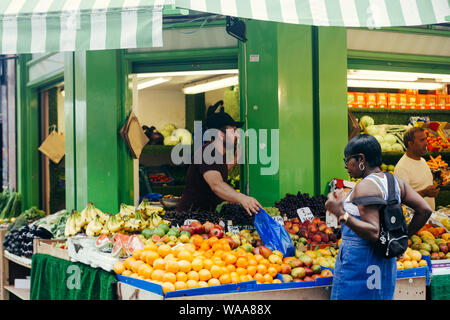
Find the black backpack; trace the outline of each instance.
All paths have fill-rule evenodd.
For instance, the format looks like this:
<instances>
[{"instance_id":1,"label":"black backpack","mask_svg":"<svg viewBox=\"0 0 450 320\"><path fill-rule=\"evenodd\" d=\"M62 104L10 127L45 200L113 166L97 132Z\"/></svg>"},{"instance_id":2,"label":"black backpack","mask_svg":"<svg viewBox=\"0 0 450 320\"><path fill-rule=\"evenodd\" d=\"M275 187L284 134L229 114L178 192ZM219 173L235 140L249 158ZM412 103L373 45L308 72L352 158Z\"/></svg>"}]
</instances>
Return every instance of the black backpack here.
<instances>
[{"instance_id":1,"label":"black backpack","mask_svg":"<svg viewBox=\"0 0 450 320\"><path fill-rule=\"evenodd\" d=\"M373 244L375 253L383 257L388 258L399 257L405 252L408 247L408 229L401 205L395 197L395 180L393 175L389 172L385 172L388 183L388 200L386 201L380 197L372 196L360 197L353 199L352 203L356 205L379 205L380 231L377 241Z\"/></svg>"}]
</instances>

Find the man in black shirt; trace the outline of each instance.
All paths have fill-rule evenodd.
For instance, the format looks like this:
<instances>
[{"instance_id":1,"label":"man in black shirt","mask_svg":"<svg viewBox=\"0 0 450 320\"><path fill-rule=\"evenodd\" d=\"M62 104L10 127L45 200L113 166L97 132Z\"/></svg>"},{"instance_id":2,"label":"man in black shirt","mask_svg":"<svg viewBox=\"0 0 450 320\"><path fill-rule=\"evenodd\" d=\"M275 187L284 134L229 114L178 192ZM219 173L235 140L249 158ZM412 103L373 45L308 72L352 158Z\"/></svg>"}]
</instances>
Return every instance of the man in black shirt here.
<instances>
[{"instance_id":1,"label":"man in black shirt","mask_svg":"<svg viewBox=\"0 0 450 320\"><path fill-rule=\"evenodd\" d=\"M222 111L211 114L206 121L206 125L207 129L219 129L217 138L203 146L200 150L194 152L202 152L201 163L191 163L187 171L186 182L183 194L177 206L177 212L180 213L191 210L214 211L217 205L224 201L235 203L240 203L249 215L256 214L262 206L255 198L248 196L236 191L227 183L228 175L228 170L232 168L236 163L236 157L232 164L227 164L226 157L226 145L236 146L239 136L235 129L243 127L243 122L235 122L230 115ZM222 159L221 161L214 161L212 164L204 159L204 152L205 148L212 149L211 156Z\"/></svg>"}]
</instances>

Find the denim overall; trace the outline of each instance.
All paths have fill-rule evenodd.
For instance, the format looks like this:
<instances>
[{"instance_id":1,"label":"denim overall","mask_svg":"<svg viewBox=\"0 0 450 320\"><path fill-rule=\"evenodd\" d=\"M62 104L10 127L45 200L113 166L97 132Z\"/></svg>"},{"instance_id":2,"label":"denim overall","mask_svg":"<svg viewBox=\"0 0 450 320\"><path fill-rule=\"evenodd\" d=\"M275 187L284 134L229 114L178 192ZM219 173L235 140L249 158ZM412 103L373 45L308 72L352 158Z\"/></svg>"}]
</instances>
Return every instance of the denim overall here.
<instances>
[{"instance_id":1,"label":"denim overall","mask_svg":"<svg viewBox=\"0 0 450 320\"><path fill-rule=\"evenodd\" d=\"M357 235L346 225L342 223L341 227L342 241L340 245L339 252L336 260L332 286L331 300L393 300L396 282L396 276L397 270L395 258L387 259L376 255L370 243ZM351 194L350 191L345 201L347 202ZM361 220L360 217L353 215L354 218Z\"/></svg>"}]
</instances>

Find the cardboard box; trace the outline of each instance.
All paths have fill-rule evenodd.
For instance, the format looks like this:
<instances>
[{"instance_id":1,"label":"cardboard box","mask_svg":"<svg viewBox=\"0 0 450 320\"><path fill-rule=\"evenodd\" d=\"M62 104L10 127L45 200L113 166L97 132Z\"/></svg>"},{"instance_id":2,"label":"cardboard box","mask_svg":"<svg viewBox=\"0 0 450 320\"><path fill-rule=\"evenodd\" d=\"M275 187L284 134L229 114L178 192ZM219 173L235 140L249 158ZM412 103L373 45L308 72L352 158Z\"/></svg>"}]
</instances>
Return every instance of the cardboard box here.
<instances>
[{"instance_id":1,"label":"cardboard box","mask_svg":"<svg viewBox=\"0 0 450 320\"><path fill-rule=\"evenodd\" d=\"M388 108L392 109L396 109L399 108L399 99L398 94L393 93L389 93L388 96Z\"/></svg>"},{"instance_id":2,"label":"cardboard box","mask_svg":"<svg viewBox=\"0 0 450 320\"><path fill-rule=\"evenodd\" d=\"M438 96L437 94L436 105L436 109L444 110L446 109L446 105L447 95L439 94Z\"/></svg>"},{"instance_id":3,"label":"cardboard box","mask_svg":"<svg viewBox=\"0 0 450 320\"><path fill-rule=\"evenodd\" d=\"M407 101L407 94L405 93L400 93L402 94L398 94L398 107L401 109L407 109L408 106Z\"/></svg>"},{"instance_id":4,"label":"cardboard box","mask_svg":"<svg viewBox=\"0 0 450 320\"><path fill-rule=\"evenodd\" d=\"M407 108L410 109L416 109L417 107L417 95L415 94L407 94Z\"/></svg>"},{"instance_id":5,"label":"cardboard box","mask_svg":"<svg viewBox=\"0 0 450 320\"><path fill-rule=\"evenodd\" d=\"M422 94L418 94L417 97L417 104L416 102L417 107L415 108L420 109L426 109L427 103L427 95Z\"/></svg>"},{"instance_id":6,"label":"cardboard box","mask_svg":"<svg viewBox=\"0 0 450 320\"><path fill-rule=\"evenodd\" d=\"M348 92L347 96L348 98L347 100L348 108L352 108L356 107L356 93L352 92Z\"/></svg>"},{"instance_id":7,"label":"cardboard box","mask_svg":"<svg viewBox=\"0 0 450 320\"><path fill-rule=\"evenodd\" d=\"M447 95L446 98L446 108L444 109L449 110L450 110L450 95Z\"/></svg>"},{"instance_id":8,"label":"cardboard box","mask_svg":"<svg viewBox=\"0 0 450 320\"><path fill-rule=\"evenodd\" d=\"M376 93L366 93L366 107L369 108L377 108L377 97Z\"/></svg>"},{"instance_id":9,"label":"cardboard box","mask_svg":"<svg viewBox=\"0 0 450 320\"><path fill-rule=\"evenodd\" d=\"M387 98L387 93L378 93L376 94L377 98L377 107L383 109L388 107Z\"/></svg>"},{"instance_id":10,"label":"cardboard box","mask_svg":"<svg viewBox=\"0 0 450 320\"><path fill-rule=\"evenodd\" d=\"M31 281L30 279L14 279L14 287L17 289L30 289L30 285Z\"/></svg>"},{"instance_id":11,"label":"cardboard box","mask_svg":"<svg viewBox=\"0 0 450 320\"><path fill-rule=\"evenodd\" d=\"M427 109L430 109L435 110L436 108L436 104L437 96L432 94L428 94L427 97L426 103L427 107Z\"/></svg>"},{"instance_id":12,"label":"cardboard box","mask_svg":"<svg viewBox=\"0 0 450 320\"><path fill-rule=\"evenodd\" d=\"M356 107L359 108L366 108L366 106L365 93L356 93Z\"/></svg>"}]
</instances>

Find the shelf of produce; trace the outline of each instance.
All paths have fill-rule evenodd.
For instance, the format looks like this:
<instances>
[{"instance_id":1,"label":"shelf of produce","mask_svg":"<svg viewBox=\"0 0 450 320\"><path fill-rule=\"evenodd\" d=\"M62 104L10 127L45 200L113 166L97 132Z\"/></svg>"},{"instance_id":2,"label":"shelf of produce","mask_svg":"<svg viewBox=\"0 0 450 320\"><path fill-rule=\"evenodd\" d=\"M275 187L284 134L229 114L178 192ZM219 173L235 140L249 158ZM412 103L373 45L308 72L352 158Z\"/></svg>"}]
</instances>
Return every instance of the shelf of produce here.
<instances>
[{"instance_id":1,"label":"shelf of produce","mask_svg":"<svg viewBox=\"0 0 450 320\"><path fill-rule=\"evenodd\" d=\"M8 285L10 286L6 286L3 288L13 294L19 298L23 300L30 300L30 289L25 289L15 288L14 285Z\"/></svg>"},{"instance_id":2,"label":"shelf of produce","mask_svg":"<svg viewBox=\"0 0 450 320\"><path fill-rule=\"evenodd\" d=\"M376 108L349 108L349 110L353 113L406 113L422 115L433 114L438 114L442 113L448 115L450 112L450 110L436 109L396 109L382 108L384 109Z\"/></svg>"},{"instance_id":3,"label":"shelf of produce","mask_svg":"<svg viewBox=\"0 0 450 320\"><path fill-rule=\"evenodd\" d=\"M426 116L430 117L431 121L448 121L450 110L432 110L410 109L379 109L357 108L350 108L349 110L357 119L362 117L364 115L368 115L373 118L376 124L407 124L410 117L417 116L421 117Z\"/></svg>"},{"instance_id":4,"label":"shelf of produce","mask_svg":"<svg viewBox=\"0 0 450 320\"><path fill-rule=\"evenodd\" d=\"M12 254L5 250L4 253L4 257L10 261L27 268L31 268L31 259L26 258L17 256L17 255Z\"/></svg>"},{"instance_id":5,"label":"shelf of produce","mask_svg":"<svg viewBox=\"0 0 450 320\"><path fill-rule=\"evenodd\" d=\"M146 290L138 288L129 284L121 282L118 282L117 291L118 289L118 299L121 300L203 300L207 299L222 300L330 300L331 286L319 286L307 288L282 289L280 290L256 291L248 292L230 293L207 295L189 296L166 299L162 296Z\"/></svg>"}]
</instances>

